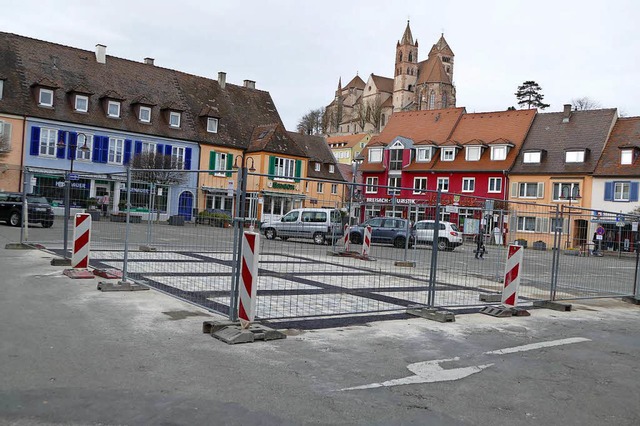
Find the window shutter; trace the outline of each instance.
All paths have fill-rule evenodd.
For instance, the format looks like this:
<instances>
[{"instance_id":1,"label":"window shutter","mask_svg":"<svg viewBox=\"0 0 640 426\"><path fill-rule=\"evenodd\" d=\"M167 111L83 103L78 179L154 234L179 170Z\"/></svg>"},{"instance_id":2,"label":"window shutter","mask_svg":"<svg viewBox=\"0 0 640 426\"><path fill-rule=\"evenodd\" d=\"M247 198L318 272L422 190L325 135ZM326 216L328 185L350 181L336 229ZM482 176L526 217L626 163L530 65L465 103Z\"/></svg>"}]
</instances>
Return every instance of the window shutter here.
<instances>
[{"instance_id":1,"label":"window shutter","mask_svg":"<svg viewBox=\"0 0 640 426\"><path fill-rule=\"evenodd\" d=\"M543 182L539 182L538 184L537 182L537 198L544 198L544 184Z\"/></svg>"},{"instance_id":2,"label":"window shutter","mask_svg":"<svg viewBox=\"0 0 640 426\"><path fill-rule=\"evenodd\" d=\"M164 154L164 145L162 144L157 144L156 146L156 150L158 154Z\"/></svg>"},{"instance_id":3,"label":"window shutter","mask_svg":"<svg viewBox=\"0 0 640 426\"><path fill-rule=\"evenodd\" d=\"M296 179L293 180L296 182L300 182L301 171L301 167L302 161L300 160L296 160L295 163L295 171L294 169L295 177Z\"/></svg>"},{"instance_id":4,"label":"window shutter","mask_svg":"<svg viewBox=\"0 0 640 426\"><path fill-rule=\"evenodd\" d=\"M190 147L186 147L185 150L185 170L191 170L192 152L192 148Z\"/></svg>"},{"instance_id":5,"label":"window shutter","mask_svg":"<svg viewBox=\"0 0 640 426\"><path fill-rule=\"evenodd\" d=\"M140 155L142 152L142 141L136 140L134 144L134 156Z\"/></svg>"},{"instance_id":6,"label":"window shutter","mask_svg":"<svg viewBox=\"0 0 640 426\"><path fill-rule=\"evenodd\" d=\"M213 175L216 173L212 172L215 170L216 162L216 152L212 150L209 154L209 170L211 170L212 171L208 173L211 175Z\"/></svg>"},{"instance_id":7,"label":"window shutter","mask_svg":"<svg viewBox=\"0 0 640 426\"><path fill-rule=\"evenodd\" d=\"M518 188L519 184L516 182L512 182L511 185L511 197L514 198L518 198Z\"/></svg>"},{"instance_id":8,"label":"window shutter","mask_svg":"<svg viewBox=\"0 0 640 426\"><path fill-rule=\"evenodd\" d=\"M76 159L77 139L77 133L75 132L69 132L68 142L69 148L67 151L67 159Z\"/></svg>"},{"instance_id":9,"label":"window shutter","mask_svg":"<svg viewBox=\"0 0 640 426\"><path fill-rule=\"evenodd\" d=\"M614 186L614 182L605 182L605 187L604 200L607 201L613 201Z\"/></svg>"},{"instance_id":10,"label":"window shutter","mask_svg":"<svg viewBox=\"0 0 640 426\"><path fill-rule=\"evenodd\" d=\"M273 179L275 175L275 171L276 157L272 156L269 157L268 173L268 177L271 179Z\"/></svg>"},{"instance_id":11,"label":"window shutter","mask_svg":"<svg viewBox=\"0 0 640 426\"><path fill-rule=\"evenodd\" d=\"M107 136L102 136L101 139L100 158L100 162L103 163L107 163L108 161L109 147L109 137Z\"/></svg>"},{"instance_id":12,"label":"window shutter","mask_svg":"<svg viewBox=\"0 0 640 426\"><path fill-rule=\"evenodd\" d=\"M56 158L63 159L65 158L65 152L69 147L70 149L69 144L66 140L66 133L68 132L62 131L58 131L58 135L57 140L59 142L63 142L65 145L62 147L57 147L56 150Z\"/></svg>"},{"instance_id":13,"label":"window shutter","mask_svg":"<svg viewBox=\"0 0 640 426\"><path fill-rule=\"evenodd\" d=\"M124 143L124 147L123 162L125 165L129 163L131 158L132 140L128 139L126 139Z\"/></svg>"},{"instance_id":14,"label":"window shutter","mask_svg":"<svg viewBox=\"0 0 640 426\"><path fill-rule=\"evenodd\" d=\"M100 136L94 136L93 141L92 158L92 162L100 162L101 158L101 146L102 140Z\"/></svg>"},{"instance_id":15,"label":"window shutter","mask_svg":"<svg viewBox=\"0 0 640 426\"><path fill-rule=\"evenodd\" d=\"M233 167L233 156L231 153L227 153L226 160L226 168L227 172L226 173L226 177L230 177L232 176L232 172L231 171Z\"/></svg>"},{"instance_id":16,"label":"window shutter","mask_svg":"<svg viewBox=\"0 0 640 426\"><path fill-rule=\"evenodd\" d=\"M31 129L30 153L30 155L38 156L39 154L40 138L40 128L34 125Z\"/></svg>"},{"instance_id":17,"label":"window shutter","mask_svg":"<svg viewBox=\"0 0 640 426\"><path fill-rule=\"evenodd\" d=\"M167 144L167 145L164 146L164 152L165 156L171 156L172 154L172 145Z\"/></svg>"},{"instance_id":18,"label":"window shutter","mask_svg":"<svg viewBox=\"0 0 640 426\"><path fill-rule=\"evenodd\" d=\"M637 182L631 182L630 185L630 190L629 201L632 202L637 202L639 199L639 183Z\"/></svg>"}]
</instances>

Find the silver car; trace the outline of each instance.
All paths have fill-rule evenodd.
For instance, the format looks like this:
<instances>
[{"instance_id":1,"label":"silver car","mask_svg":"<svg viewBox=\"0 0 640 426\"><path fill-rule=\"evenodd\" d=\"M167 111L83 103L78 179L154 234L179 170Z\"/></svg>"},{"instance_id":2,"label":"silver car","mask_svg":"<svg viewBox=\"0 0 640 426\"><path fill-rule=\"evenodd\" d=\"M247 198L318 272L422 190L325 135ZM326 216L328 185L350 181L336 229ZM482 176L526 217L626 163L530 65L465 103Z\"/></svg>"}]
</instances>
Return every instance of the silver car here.
<instances>
[{"instance_id":1,"label":"silver car","mask_svg":"<svg viewBox=\"0 0 640 426\"><path fill-rule=\"evenodd\" d=\"M278 237L285 241L290 238L298 238L311 239L317 244L331 243L343 236L342 217L340 211L333 209L309 208L291 210L278 221L266 222L261 225L261 230L267 239L274 239Z\"/></svg>"},{"instance_id":2,"label":"silver car","mask_svg":"<svg viewBox=\"0 0 640 426\"><path fill-rule=\"evenodd\" d=\"M445 221L440 221L439 224L438 241L437 245L439 250L451 251L463 244L462 234L454 223ZM434 240L435 220L422 220L415 223L415 227L417 244L427 244L432 245Z\"/></svg>"}]
</instances>

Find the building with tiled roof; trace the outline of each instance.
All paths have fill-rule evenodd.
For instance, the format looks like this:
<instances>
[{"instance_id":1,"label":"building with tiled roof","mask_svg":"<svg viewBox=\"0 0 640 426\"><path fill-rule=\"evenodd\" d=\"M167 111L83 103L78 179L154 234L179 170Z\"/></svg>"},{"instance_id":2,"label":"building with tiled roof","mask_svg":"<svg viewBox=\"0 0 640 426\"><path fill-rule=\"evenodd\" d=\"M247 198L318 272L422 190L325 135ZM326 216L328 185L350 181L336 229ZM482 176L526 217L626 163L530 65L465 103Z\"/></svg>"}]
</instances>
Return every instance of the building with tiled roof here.
<instances>
[{"instance_id":1,"label":"building with tiled roof","mask_svg":"<svg viewBox=\"0 0 640 426\"><path fill-rule=\"evenodd\" d=\"M362 80L356 76L358 85L352 82L343 88L340 79L333 101L326 107L328 135L345 134L364 132L378 133L385 127L392 113L403 111L443 109L456 106L456 95L453 77L454 54L443 35L432 47L426 60L418 61L418 41L414 40L408 21L405 30L396 47L394 77L390 78L371 74L366 84L361 84ZM363 117L359 120L354 120L354 117ZM363 111L367 111L365 121Z\"/></svg>"},{"instance_id":2,"label":"building with tiled roof","mask_svg":"<svg viewBox=\"0 0 640 426\"><path fill-rule=\"evenodd\" d=\"M328 145L336 159L339 163L351 165L352 161L356 158L371 139L372 135L368 133L358 133L360 134L332 136L325 139Z\"/></svg>"}]
</instances>

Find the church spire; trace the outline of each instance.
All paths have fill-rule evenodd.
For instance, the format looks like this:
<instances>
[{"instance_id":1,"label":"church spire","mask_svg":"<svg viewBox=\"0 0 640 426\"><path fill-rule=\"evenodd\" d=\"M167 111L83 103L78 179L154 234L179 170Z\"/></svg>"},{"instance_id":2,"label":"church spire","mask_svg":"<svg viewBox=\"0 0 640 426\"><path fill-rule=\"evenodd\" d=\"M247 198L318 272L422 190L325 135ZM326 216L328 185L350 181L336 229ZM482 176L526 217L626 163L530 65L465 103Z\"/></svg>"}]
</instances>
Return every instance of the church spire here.
<instances>
[{"instance_id":1,"label":"church spire","mask_svg":"<svg viewBox=\"0 0 640 426\"><path fill-rule=\"evenodd\" d=\"M342 87L341 80L341 75L339 78L338 86L338 90L341 91Z\"/></svg>"},{"instance_id":2,"label":"church spire","mask_svg":"<svg viewBox=\"0 0 640 426\"><path fill-rule=\"evenodd\" d=\"M401 40L400 43L402 45L408 44L413 45L414 43L411 31L410 29L409 20L407 20L407 25Z\"/></svg>"}]
</instances>

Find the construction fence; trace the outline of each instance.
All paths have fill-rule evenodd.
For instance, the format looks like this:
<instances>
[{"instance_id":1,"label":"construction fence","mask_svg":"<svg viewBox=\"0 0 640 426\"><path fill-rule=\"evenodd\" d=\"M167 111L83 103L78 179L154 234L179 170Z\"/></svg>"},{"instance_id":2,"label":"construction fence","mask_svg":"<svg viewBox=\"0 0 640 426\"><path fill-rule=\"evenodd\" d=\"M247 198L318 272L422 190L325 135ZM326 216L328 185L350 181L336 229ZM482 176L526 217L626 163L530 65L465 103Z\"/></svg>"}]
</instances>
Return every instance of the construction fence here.
<instances>
[{"instance_id":1,"label":"construction fence","mask_svg":"<svg viewBox=\"0 0 640 426\"><path fill-rule=\"evenodd\" d=\"M257 319L270 320L398 313L413 305L453 309L471 309L486 305L479 296L502 291L508 244L525 246L518 303L546 300L631 296L638 294L638 217L611 212L595 211L568 205L546 205L502 201L464 195L403 188L385 188L386 198L368 198L361 184L328 180L273 177L242 168L215 172L202 170L173 172L129 169L128 173L108 174L77 173L70 178L67 170L26 169L24 193L46 197L55 215L52 227L23 219L22 242L41 245L62 255L70 256L73 217L78 211L92 215L91 266L124 270L126 280L133 280L234 319L237 314L241 238L244 231L260 232L260 244ZM362 223L371 225L373 241L366 256L362 256ZM478 238L483 241L484 250L478 250Z\"/></svg>"}]
</instances>

